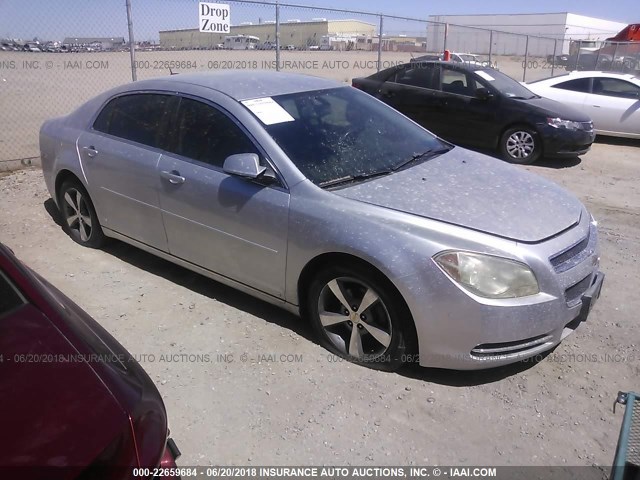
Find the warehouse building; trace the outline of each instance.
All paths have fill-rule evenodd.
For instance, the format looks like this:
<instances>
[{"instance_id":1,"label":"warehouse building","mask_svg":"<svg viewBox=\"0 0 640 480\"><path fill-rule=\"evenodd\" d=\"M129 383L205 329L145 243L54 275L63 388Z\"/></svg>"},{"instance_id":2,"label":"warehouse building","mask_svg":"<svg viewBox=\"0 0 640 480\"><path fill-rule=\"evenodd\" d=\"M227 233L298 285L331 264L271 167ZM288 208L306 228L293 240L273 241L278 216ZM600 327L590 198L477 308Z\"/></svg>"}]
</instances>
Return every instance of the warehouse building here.
<instances>
[{"instance_id":1,"label":"warehouse building","mask_svg":"<svg viewBox=\"0 0 640 480\"><path fill-rule=\"evenodd\" d=\"M307 48L311 46L320 46L322 38L328 36L344 37L371 36L376 36L376 25L356 20L328 20L323 18L309 21L289 20L280 23L280 42L282 46L292 45L297 48ZM161 31L159 33L161 47L167 49L215 48L217 44L225 44L225 37L241 35L259 37L259 44L275 43L275 21L266 21L258 24L246 22L240 25L231 26L229 34L203 33L196 29Z\"/></svg>"},{"instance_id":2,"label":"warehouse building","mask_svg":"<svg viewBox=\"0 0 640 480\"><path fill-rule=\"evenodd\" d=\"M594 46L619 32L627 24L564 12L566 13L520 14L439 15L429 16L429 22L438 22L437 26L430 23L427 29L429 50L442 51L445 47L445 29L446 31L446 48L451 51L481 54L489 54L489 44L492 43L492 53L499 55L524 55L527 40L525 35L529 35L529 55L534 56L544 56L552 54L556 47L556 54L569 54L571 47L581 40L585 45ZM481 29L494 31L493 35Z\"/></svg>"}]
</instances>

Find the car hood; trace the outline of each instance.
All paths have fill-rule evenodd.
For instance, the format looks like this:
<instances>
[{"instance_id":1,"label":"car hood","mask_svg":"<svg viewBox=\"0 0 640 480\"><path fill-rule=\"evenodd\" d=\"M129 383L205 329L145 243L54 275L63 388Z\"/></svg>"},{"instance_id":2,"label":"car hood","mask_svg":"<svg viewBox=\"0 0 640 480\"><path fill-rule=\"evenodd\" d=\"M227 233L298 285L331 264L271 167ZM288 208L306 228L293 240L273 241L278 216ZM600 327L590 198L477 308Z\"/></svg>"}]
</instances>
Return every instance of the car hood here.
<instances>
[{"instance_id":1,"label":"car hood","mask_svg":"<svg viewBox=\"0 0 640 480\"><path fill-rule=\"evenodd\" d=\"M520 99L510 98L515 102L532 107L542 115L555 118L555 117L559 117L563 119L579 122L589 122L592 120L588 115L557 101L542 97L537 97L530 99ZM529 84L525 86L529 89Z\"/></svg>"},{"instance_id":2,"label":"car hood","mask_svg":"<svg viewBox=\"0 0 640 480\"><path fill-rule=\"evenodd\" d=\"M521 242L539 242L567 229L579 222L583 206L574 196L553 183L519 168L479 153L456 147L448 152L401 171L344 188L333 190L334 193L343 197L456 225Z\"/></svg>"},{"instance_id":3,"label":"car hood","mask_svg":"<svg viewBox=\"0 0 640 480\"><path fill-rule=\"evenodd\" d=\"M10 433L4 447L0 452L0 465L15 467L29 466L50 467L83 466L92 462L127 426L128 416L89 364L84 361L73 346L40 310L29 304L3 318L0 324L0 350L5 361L0 363L2 378L0 385L0 408L3 413L5 431Z\"/></svg>"}]
</instances>

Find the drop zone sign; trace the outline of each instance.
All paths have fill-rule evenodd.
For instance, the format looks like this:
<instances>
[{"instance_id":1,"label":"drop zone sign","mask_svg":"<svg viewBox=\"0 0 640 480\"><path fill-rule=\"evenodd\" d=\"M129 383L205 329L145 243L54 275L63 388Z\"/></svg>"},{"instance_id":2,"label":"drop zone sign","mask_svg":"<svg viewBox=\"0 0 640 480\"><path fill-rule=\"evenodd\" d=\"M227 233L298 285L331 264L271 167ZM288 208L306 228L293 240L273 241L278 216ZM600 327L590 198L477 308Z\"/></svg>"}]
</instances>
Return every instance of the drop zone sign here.
<instances>
[{"instance_id":1,"label":"drop zone sign","mask_svg":"<svg viewBox=\"0 0 640 480\"><path fill-rule=\"evenodd\" d=\"M199 2L199 28L200 32L217 33L230 33L230 6L225 4Z\"/></svg>"}]
</instances>

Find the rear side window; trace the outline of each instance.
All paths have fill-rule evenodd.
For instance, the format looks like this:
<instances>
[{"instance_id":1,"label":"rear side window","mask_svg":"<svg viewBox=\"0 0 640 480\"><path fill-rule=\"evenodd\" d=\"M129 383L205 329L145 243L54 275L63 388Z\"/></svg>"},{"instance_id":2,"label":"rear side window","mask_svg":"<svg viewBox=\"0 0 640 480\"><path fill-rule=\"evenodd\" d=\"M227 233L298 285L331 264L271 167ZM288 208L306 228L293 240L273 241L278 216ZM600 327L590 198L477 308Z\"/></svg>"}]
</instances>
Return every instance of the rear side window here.
<instances>
[{"instance_id":1,"label":"rear side window","mask_svg":"<svg viewBox=\"0 0 640 480\"><path fill-rule=\"evenodd\" d=\"M579 79L575 79L559 83L552 87L555 88L572 91L584 93L590 93L591 84L591 78L581 78Z\"/></svg>"},{"instance_id":2,"label":"rear side window","mask_svg":"<svg viewBox=\"0 0 640 480\"><path fill-rule=\"evenodd\" d=\"M115 98L106 105L95 120L93 127L94 129L105 133L153 147L161 147L162 131L171 96L158 94L134 94Z\"/></svg>"},{"instance_id":3,"label":"rear side window","mask_svg":"<svg viewBox=\"0 0 640 480\"><path fill-rule=\"evenodd\" d=\"M398 71L394 79L390 80L396 83L435 90L439 90L439 65L429 64L414 64Z\"/></svg>"},{"instance_id":4,"label":"rear side window","mask_svg":"<svg viewBox=\"0 0 640 480\"><path fill-rule=\"evenodd\" d=\"M640 98L640 87L626 81L614 78L608 78L605 77L601 78L594 78L593 85L593 93L595 94L618 97L625 98L631 98L636 99Z\"/></svg>"},{"instance_id":5,"label":"rear side window","mask_svg":"<svg viewBox=\"0 0 640 480\"><path fill-rule=\"evenodd\" d=\"M247 153L259 154L258 150L246 134L225 114L213 107L202 102L187 98L182 98L171 135L172 143L168 146L168 150L176 154L222 168L225 159L232 154Z\"/></svg>"},{"instance_id":6,"label":"rear side window","mask_svg":"<svg viewBox=\"0 0 640 480\"><path fill-rule=\"evenodd\" d=\"M25 299L19 292L3 271L0 270L0 317L1 317L13 310L26 303Z\"/></svg>"}]
</instances>

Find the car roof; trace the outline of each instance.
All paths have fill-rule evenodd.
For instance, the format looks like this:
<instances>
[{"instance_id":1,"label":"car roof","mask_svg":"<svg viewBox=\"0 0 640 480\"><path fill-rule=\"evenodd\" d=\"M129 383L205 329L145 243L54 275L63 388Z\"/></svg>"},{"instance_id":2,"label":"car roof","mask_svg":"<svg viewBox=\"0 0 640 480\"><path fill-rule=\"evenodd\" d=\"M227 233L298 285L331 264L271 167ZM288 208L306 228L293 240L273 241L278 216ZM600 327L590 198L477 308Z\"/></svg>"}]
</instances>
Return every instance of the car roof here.
<instances>
[{"instance_id":1,"label":"car roof","mask_svg":"<svg viewBox=\"0 0 640 480\"><path fill-rule=\"evenodd\" d=\"M218 91L231 97L238 101L309 91L340 87L345 85L336 81L307 75L271 71L251 70L244 71L230 70L222 72L203 72L174 75L139 81L129 84L130 90L152 89L158 86L166 87L167 82L175 83L178 91L180 83L194 85Z\"/></svg>"},{"instance_id":2,"label":"car roof","mask_svg":"<svg viewBox=\"0 0 640 480\"><path fill-rule=\"evenodd\" d=\"M456 62L441 60L422 60L418 57L413 59L408 63L402 64L398 66L409 66L412 68L416 68L416 64L432 64L447 65L457 69L467 70L473 72L480 70L497 71L493 68L488 66L482 65L478 65L468 62Z\"/></svg>"},{"instance_id":3,"label":"car roof","mask_svg":"<svg viewBox=\"0 0 640 480\"><path fill-rule=\"evenodd\" d=\"M597 77L595 78L609 77L638 82L640 82L640 78L632 74L617 72L595 71L573 71L531 82L529 83L545 83L543 82L554 83L561 80L565 81L573 79Z\"/></svg>"}]
</instances>

